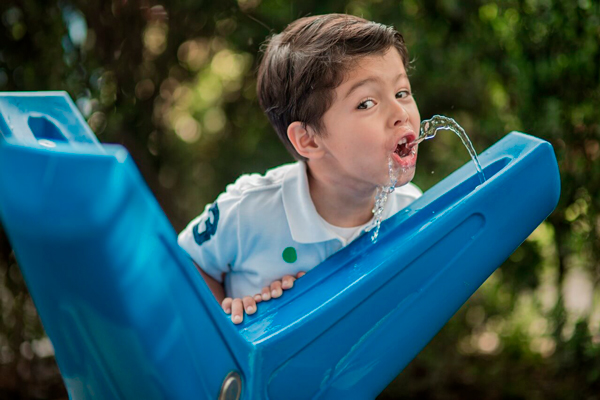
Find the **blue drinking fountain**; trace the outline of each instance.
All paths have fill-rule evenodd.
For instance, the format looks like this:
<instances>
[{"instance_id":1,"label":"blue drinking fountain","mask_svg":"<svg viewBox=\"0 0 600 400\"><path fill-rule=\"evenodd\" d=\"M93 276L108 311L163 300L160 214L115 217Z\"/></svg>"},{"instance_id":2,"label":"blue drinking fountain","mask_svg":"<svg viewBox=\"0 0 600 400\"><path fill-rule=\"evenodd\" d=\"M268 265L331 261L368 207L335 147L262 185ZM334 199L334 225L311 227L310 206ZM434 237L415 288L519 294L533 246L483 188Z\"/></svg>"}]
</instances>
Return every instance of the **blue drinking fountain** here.
<instances>
[{"instance_id":1,"label":"blue drinking fountain","mask_svg":"<svg viewBox=\"0 0 600 400\"><path fill-rule=\"evenodd\" d=\"M411 205L383 223L375 246L366 234L329 258L300 280L283 297L260 304L257 313L236 326L222 310L185 252L177 246L176 234L143 179L127 151L121 146L100 144L66 92L35 92L27 93L0 93L0 220L9 239L45 329L55 349L56 360L71 399L363 399L376 397L407 365L477 289L555 208L560 194L560 177L552 146L542 139L513 131L479 156L488 181L481 185L470 162L437 184Z\"/></svg>"}]
</instances>

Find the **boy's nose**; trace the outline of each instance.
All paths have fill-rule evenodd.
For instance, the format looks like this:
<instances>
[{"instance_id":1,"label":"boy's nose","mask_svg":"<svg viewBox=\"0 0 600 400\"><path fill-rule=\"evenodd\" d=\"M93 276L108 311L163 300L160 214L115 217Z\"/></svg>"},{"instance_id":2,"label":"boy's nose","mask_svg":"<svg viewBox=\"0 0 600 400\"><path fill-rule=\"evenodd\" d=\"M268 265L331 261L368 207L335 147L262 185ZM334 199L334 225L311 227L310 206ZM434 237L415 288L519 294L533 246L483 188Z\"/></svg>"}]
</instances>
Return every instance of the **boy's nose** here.
<instances>
[{"instance_id":1,"label":"boy's nose","mask_svg":"<svg viewBox=\"0 0 600 400\"><path fill-rule=\"evenodd\" d=\"M403 125L407 123L409 119L409 115L407 111L403 105L396 101L393 103L392 110L391 119L392 127L395 127Z\"/></svg>"}]
</instances>

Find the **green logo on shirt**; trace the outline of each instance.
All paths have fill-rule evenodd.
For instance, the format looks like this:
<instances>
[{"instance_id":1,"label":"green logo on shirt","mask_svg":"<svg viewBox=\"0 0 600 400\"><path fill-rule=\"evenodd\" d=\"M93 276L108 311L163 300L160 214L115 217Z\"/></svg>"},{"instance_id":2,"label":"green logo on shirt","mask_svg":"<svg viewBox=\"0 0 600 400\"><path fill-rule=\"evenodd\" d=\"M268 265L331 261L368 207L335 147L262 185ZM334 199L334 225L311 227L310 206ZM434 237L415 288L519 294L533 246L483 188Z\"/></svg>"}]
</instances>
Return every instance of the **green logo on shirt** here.
<instances>
[{"instance_id":1,"label":"green logo on shirt","mask_svg":"<svg viewBox=\"0 0 600 400\"><path fill-rule=\"evenodd\" d=\"M283 260L288 263L294 263L297 259L297 253L295 248L293 247L289 247L285 248L282 254Z\"/></svg>"}]
</instances>

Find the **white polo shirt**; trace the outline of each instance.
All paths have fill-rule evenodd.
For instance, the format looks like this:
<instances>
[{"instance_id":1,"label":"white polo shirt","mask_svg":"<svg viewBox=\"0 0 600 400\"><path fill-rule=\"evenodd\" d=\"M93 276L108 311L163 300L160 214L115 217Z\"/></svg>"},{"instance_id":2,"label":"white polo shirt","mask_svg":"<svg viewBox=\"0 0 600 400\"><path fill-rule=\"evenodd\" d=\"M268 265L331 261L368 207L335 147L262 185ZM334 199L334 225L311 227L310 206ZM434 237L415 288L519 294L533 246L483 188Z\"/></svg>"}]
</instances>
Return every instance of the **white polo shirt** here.
<instances>
[{"instance_id":1,"label":"white polo shirt","mask_svg":"<svg viewBox=\"0 0 600 400\"><path fill-rule=\"evenodd\" d=\"M341 228L330 225L317 212L310 196L305 162L296 162L269 170L264 176L259 174L243 175L233 184L227 186L226 190L179 234L178 243L207 274L220 282L225 273L224 287L227 296L237 298L259 294L262 288L287 275L310 270L360 235L369 224L354 228ZM410 183L397 189L390 195L384 210L384 220L403 209L423 193L414 184Z\"/></svg>"}]
</instances>

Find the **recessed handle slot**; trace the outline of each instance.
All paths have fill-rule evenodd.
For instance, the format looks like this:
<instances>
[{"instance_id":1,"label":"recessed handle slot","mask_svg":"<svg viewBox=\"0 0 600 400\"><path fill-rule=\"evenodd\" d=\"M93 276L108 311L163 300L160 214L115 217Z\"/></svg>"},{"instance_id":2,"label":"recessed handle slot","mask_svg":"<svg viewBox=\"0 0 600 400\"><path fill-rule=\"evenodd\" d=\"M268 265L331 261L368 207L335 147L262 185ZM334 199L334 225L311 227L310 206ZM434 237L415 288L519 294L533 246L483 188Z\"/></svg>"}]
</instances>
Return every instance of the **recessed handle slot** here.
<instances>
[{"instance_id":1,"label":"recessed handle slot","mask_svg":"<svg viewBox=\"0 0 600 400\"><path fill-rule=\"evenodd\" d=\"M54 142L67 142L67 139L60 129L54 122L47 118L43 116L30 116L28 119L28 123L29 127L37 140L48 140Z\"/></svg>"}]
</instances>

